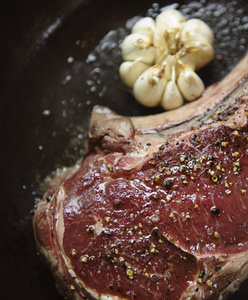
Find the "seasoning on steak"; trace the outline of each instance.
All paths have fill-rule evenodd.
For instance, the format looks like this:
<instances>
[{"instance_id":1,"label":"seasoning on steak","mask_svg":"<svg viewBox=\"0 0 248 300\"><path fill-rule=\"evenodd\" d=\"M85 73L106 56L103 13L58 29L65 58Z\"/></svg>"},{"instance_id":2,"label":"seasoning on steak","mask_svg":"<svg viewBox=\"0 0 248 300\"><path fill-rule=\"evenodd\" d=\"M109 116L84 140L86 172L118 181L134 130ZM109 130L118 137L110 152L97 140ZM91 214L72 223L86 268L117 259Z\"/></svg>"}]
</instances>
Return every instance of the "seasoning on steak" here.
<instances>
[{"instance_id":1,"label":"seasoning on steak","mask_svg":"<svg viewBox=\"0 0 248 300\"><path fill-rule=\"evenodd\" d=\"M239 64L223 81L208 88L202 98L175 111L166 112L156 116L138 117L122 117L103 107L95 107L91 118L87 153L83 163L57 182L52 182L42 201L38 205L34 218L34 228L37 245L40 255L53 273L60 293L69 299L222 299L238 288L240 283L248 277L248 124L248 80L246 76L248 63L248 55Z\"/></svg>"}]
</instances>

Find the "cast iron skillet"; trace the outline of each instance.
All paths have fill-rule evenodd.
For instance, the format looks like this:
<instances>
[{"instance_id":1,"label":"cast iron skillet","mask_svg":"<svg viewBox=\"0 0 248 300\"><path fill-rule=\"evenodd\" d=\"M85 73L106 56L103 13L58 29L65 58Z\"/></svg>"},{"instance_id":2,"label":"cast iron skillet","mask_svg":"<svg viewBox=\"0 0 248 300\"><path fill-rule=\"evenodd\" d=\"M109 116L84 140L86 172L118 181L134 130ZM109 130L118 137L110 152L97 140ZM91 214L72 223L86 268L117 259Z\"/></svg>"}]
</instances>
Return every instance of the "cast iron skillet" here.
<instances>
[{"instance_id":1,"label":"cast iron skillet","mask_svg":"<svg viewBox=\"0 0 248 300\"><path fill-rule=\"evenodd\" d=\"M1 299L57 300L61 298L56 289L52 277L40 260L36 253L32 227L32 211L34 204L41 198L44 178L58 167L72 165L80 158L85 148L88 121L92 107L96 104L106 105L120 114L129 115L141 115L159 112L160 108L146 109L135 102L130 93L119 80L118 73L118 65L121 61L119 45L121 40L128 32L128 28L134 16L157 15L159 6L152 1L96 0L89 1L77 0L66 1L50 0L33 1L29 0L2 1L0 18L1 26L1 53L0 57L2 78L1 101L1 181L0 251L1 255L0 288ZM248 43L248 8L245 0L233 1L205 1L195 2L179 1L176 7L189 16L199 16L212 26L216 37L216 59L200 72L207 85L222 79L246 52ZM247 280L230 299L247 299L248 289ZM174 2L167 0L160 2L159 8Z\"/></svg>"}]
</instances>

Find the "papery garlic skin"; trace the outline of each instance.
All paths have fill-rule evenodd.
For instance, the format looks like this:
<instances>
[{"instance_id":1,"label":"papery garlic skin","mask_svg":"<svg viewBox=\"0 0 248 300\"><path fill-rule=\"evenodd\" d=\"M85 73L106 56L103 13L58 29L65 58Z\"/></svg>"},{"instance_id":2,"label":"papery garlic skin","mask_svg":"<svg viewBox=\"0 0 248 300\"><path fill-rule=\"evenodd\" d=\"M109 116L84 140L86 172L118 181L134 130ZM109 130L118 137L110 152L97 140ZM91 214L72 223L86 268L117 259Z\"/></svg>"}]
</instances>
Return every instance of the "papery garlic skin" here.
<instances>
[{"instance_id":1,"label":"papery garlic skin","mask_svg":"<svg viewBox=\"0 0 248 300\"><path fill-rule=\"evenodd\" d=\"M201 20L195 19L185 20L184 16L178 11L173 9L168 9L159 14L155 20L149 17L142 18L133 26L131 34L125 38L122 44L122 54L124 61L120 67L120 77L127 86L132 87L135 98L142 104L149 107L160 105L167 110L174 109L183 105L184 99L188 101L192 101L200 97L205 88L202 79L194 72L209 63L214 57L214 36L209 26Z\"/></svg>"}]
</instances>

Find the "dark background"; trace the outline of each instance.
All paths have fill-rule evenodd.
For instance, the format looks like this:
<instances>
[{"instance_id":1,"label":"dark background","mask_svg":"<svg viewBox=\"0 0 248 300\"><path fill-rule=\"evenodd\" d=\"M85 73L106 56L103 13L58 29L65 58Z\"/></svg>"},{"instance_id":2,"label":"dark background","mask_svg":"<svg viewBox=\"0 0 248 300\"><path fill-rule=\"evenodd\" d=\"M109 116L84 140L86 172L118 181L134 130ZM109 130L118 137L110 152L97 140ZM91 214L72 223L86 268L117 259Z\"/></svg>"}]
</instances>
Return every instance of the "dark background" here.
<instances>
[{"instance_id":1,"label":"dark background","mask_svg":"<svg viewBox=\"0 0 248 300\"><path fill-rule=\"evenodd\" d=\"M155 15L159 12L158 7L153 1L94 0L90 1L76 0L67 1L47 0L8 0L1 1L0 20L0 85L1 89L0 112L0 174L1 178L0 201L0 299L50 299L57 300L61 299L56 289L51 275L36 254L32 225L33 207L41 197L46 176L59 167L72 165L81 157L85 149L89 116L94 104L106 105L120 114L129 115L140 115L159 112L160 108L146 109L135 102L129 90L124 87L118 76L118 66L121 61L119 45L121 40L129 31L125 26L127 20L136 16ZM190 16L198 13L202 9L202 18L212 26L216 37L216 57L212 63L200 72L207 86L223 78L247 51L248 13L246 1L203 1L199 2L180 1L177 7ZM239 291L229 299L247 299L248 285L246 280ZM174 2L170 1L160 1L160 8Z\"/></svg>"}]
</instances>

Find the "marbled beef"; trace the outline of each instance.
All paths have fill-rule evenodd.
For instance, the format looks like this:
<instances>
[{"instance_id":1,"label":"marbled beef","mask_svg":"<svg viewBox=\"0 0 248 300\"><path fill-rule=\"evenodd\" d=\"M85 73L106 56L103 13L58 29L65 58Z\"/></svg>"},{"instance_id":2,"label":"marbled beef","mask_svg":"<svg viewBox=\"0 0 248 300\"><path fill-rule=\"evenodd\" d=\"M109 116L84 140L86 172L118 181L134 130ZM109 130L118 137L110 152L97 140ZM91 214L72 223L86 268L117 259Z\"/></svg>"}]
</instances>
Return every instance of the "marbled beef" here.
<instances>
[{"instance_id":1,"label":"marbled beef","mask_svg":"<svg viewBox=\"0 0 248 300\"><path fill-rule=\"evenodd\" d=\"M95 107L91 118L87 153L82 163L68 171L64 177L52 182L43 199L38 205L34 218L34 229L38 251L53 273L59 290L67 299L161 299L223 299L231 292L236 290L241 282L248 277L248 124L248 81L247 77L248 57L246 56L240 63L223 81L208 88L202 98L179 109L154 116L140 117L122 117L104 107Z\"/></svg>"}]
</instances>

